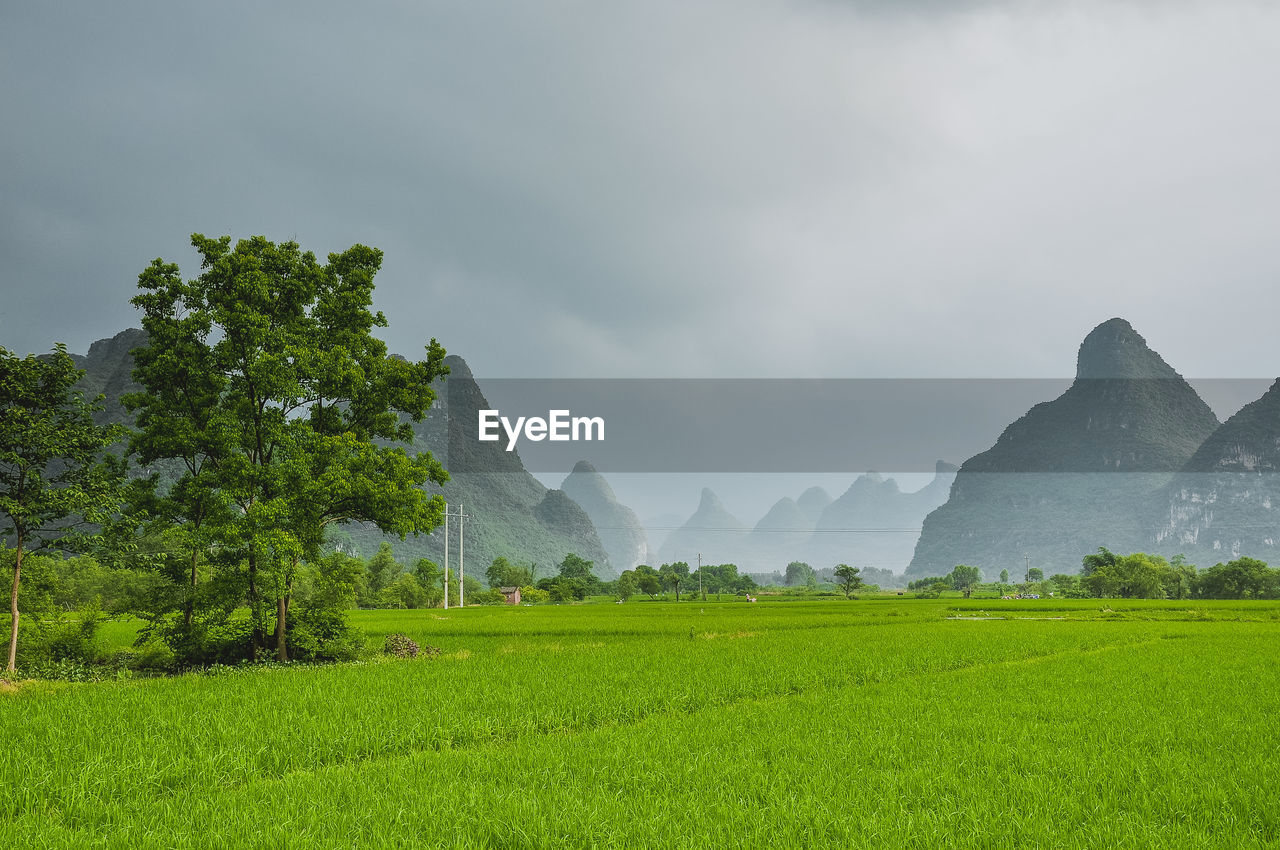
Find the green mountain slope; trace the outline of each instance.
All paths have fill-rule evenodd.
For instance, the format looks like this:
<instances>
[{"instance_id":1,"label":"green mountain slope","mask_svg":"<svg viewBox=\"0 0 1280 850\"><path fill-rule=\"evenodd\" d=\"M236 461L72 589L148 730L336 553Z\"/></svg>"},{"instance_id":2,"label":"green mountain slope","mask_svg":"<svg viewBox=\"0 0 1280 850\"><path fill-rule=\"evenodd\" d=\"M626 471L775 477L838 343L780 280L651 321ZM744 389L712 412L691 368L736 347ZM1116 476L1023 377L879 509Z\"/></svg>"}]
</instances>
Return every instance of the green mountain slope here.
<instances>
[{"instance_id":1,"label":"green mountain slope","mask_svg":"<svg viewBox=\"0 0 1280 850\"><path fill-rule=\"evenodd\" d=\"M469 458L472 468L482 468L491 472L455 474L441 491L452 505L465 509L465 555L475 575L481 576L485 567L497 556L538 563L540 575L548 575L569 551L597 563L597 574L609 575L608 559L589 517L574 501L559 491L550 491L526 471L516 452L506 453L495 443L474 450L486 453L492 445L493 454ZM105 409L98 417L103 421L132 423L119 401L121 394L139 389L130 377L133 366L131 350L146 343L144 331L130 328L112 337L92 343L86 356L73 355L78 366L87 371L82 383L87 395L106 394ZM430 451L449 468L448 419L450 398L460 409L455 412L474 421L476 411L488 405L464 360L452 355L445 360L451 369L452 393L446 392L445 381L437 382L437 401L423 422L415 423L414 451ZM334 533L334 544L369 557L385 539L391 542L399 558L409 561L421 556L443 561L444 531L405 540L385 536L375 528L347 524ZM458 551L457 524L453 528L451 559L456 565Z\"/></svg>"},{"instance_id":2,"label":"green mountain slope","mask_svg":"<svg viewBox=\"0 0 1280 850\"><path fill-rule=\"evenodd\" d=\"M979 566L990 579L1004 569L1020 577L1027 563L1051 572L1077 572L1082 556L1101 546L1130 552L1148 545L1150 505L1155 495L1218 426L1217 418L1189 385L1122 319L1113 319L1093 329L1079 348L1076 380L1059 398L1037 405L1005 430L992 448L964 462L952 486L948 501L927 517L907 574L941 574L962 563Z\"/></svg>"},{"instance_id":3,"label":"green mountain slope","mask_svg":"<svg viewBox=\"0 0 1280 850\"><path fill-rule=\"evenodd\" d=\"M1203 567L1244 555L1273 562L1280 554L1280 458L1280 379L1260 398L1240 409L1206 440L1160 495L1153 523L1156 547L1185 553L1189 561Z\"/></svg>"}]
</instances>

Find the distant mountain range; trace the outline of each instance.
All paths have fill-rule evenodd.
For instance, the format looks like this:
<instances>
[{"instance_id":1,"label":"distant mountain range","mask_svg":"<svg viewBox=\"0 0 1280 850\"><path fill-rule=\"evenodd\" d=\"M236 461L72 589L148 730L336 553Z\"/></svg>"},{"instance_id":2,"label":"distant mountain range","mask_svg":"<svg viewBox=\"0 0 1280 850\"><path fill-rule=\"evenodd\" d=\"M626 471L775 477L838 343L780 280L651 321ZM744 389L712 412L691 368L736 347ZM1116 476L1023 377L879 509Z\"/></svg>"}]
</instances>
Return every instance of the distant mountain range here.
<instances>
[{"instance_id":1,"label":"distant mountain range","mask_svg":"<svg viewBox=\"0 0 1280 850\"><path fill-rule=\"evenodd\" d=\"M713 491L704 488L697 511L653 547L635 513L618 501L607 480L586 461L577 464L558 490L549 490L526 470L518 454L497 443L462 442L456 450L481 454L450 459L448 433L449 403L462 408L453 412L472 421L488 403L464 360L450 355L449 393L439 381L436 404L415 430L414 450L429 450L449 469L482 469L486 472L456 472L440 492L466 510L466 553L476 575L496 556L538 563L539 575L548 575L569 551L593 561L602 579L641 563L694 562L737 564L742 572L771 573L798 559L822 570L838 563L891 569L911 576L943 574L960 562L980 567L990 579L1004 569L1019 578L1028 564L1053 572L1077 572L1082 556L1102 546L1121 552L1144 550L1171 556L1180 552L1203 567L1242 554L1268 559L1280 543L1275 511L1280 499L1280 382L1222 424L1187 382L1122 318L1095 327L1078 349L1076 380L1060 397L1037 405L1006 428L991 447L956 467L940 462L930 485L904 494L894 480L869 472L836 499L818 486L778 501L751 527L730 514ZM87 355L72 355L86 374L82 384L87 394L107 396L100 421L129 422L119 397L133 389L131 349L146 343L143 331L133 328L92 344ZM402 559L443 558L443 530L392 544ZM347 526L337 533L334 544L370 555L385 537L374 528Z\"/></svg>"},{"instance_id":2,"label":"distant mountain range","mask_svg":"<svg viewBox=\"0 0 1280 850\"><path fill-rule=\"evenodd\" d=\"M834 500L820 487L809 488L796 499L783 497L750 529L733 516L710 489L704 489L699 507L680 528L670 534L658 552L660 562L683 560L692 563L700 552L709 563L733 562L744 572L765 573L782 570L791 560L802 560L819 570L843 563L902 572L909 561L924 517L945 501L956 467L939 461L933 481L919 491L902 493L896 481L873 472L858 477L844 494Z\"/></svg>"},{"instance_id":3,"label":"distant mountain range","mask_svg":"<svg viewBox=\"0 0 1280 850\"><path fill-rule=\"evenodd\" d=\"M466 468L493 471L456 473L440 491L455 509L460 505L467 515L465 556L478 578L496 556L538 564L538 575L550 575L569 551L596 563L596 574L606 577L616 575L593 524L581 506L560 490L549 490L525 470L517 452L507 452L495 443L471 446L468 450L493 453L470 461ZM85 356L72 355L78 366L87 372L81 383L89 396L101 393L107 398L99 420L133 424L119 401L122 394L139 389L129 377L133 367L131 351L146 343L145 331L130 328L113 337L93 343ZM450 400L466 409L457 412L474 422L477 410L489 407L463 358L449 355L451 391L446 393L444 380L436 382L437 400L422 422L414 423L415 440L411 450L430 452L449 469L448 413ZM423 556L442 563L444 552L444 529L417 538L386 536L373 527L349 524L334 531L334 544L369 557L385 539L389 541L400 559L408 562ZM456 568L458 553L457 521L453 521L451 561Z\"/></svg>"},{"instance_id":4,"label":"distant mountain range","mask_svg":"<svg viewBox=\"0 0 1280 850\"><path fill-rule=\"evenodd\" d=\"M634 512L628 507L618 502L613 490L605 478L588 461L579 461L561 485L561 490L584 510L594 526L608 557L611 570L620 572L648 562L649 548L644 530Z\"/></svg>"}]
</instances>

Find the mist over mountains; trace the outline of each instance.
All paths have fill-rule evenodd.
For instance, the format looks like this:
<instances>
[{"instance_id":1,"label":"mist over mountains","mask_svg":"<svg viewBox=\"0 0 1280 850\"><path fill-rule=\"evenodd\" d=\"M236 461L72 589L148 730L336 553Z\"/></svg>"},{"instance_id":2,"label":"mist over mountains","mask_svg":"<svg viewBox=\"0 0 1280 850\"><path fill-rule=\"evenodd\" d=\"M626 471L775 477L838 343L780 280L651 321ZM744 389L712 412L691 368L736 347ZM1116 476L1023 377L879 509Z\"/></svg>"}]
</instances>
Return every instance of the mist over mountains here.
<instances>
[{"instance_id":1,"label":"mist over mountains","mask_svg":"<svg viewBox=\"0 0 1280 850\"><path fill-rule=\"evenodd\" d=\"M650 541L635 512L619 501L607 479L586 460L577 463L558 489L549 489L526 470L518 453L497 443L449 442L449 411L471 420L489 404L462 357L447 357L449 390L439 381L436 401L425 420L414 425L413 451L429 450L447 467L486 471L456 473L439 492L466 511L466 555L477 573L496 556L537 563L544 576L570 551L592 560L603 579L642 563L686 562L736 563L742 572L771 573L798 559L822 570L840 562L920 575L945 573L958 563L979 566L990 579L1004 569L1019 577L1027 564L1052 572L1078 572L1081 557L1103 545L1115 551L1149 551L1206 565L1243 554L1268 559L1280 540L1274 509L1280 498L1280 382L1222 423L1191 386L1126 321L1116 318L1097 326L1079 346L1075 381L1059 397L1035 405L1005 428L990 447L955 467L939 461L930 484L905 493L894 479L866 472L835 498L820 486L779 498L753 523L732 515L714 491L704 488L697 509L661 540ZM131 329L92 344L87 355L72 355L85 374L82 384L87 394L107 397L100 421L129 422L119 396L133 390L131 350L145 342L143 331ZM443 529L393 544L399 557L443 560ZM348 525L337 532L334 544L369 555L385 537L375 529ZM450 458L450 451L483 453L483 457Z\"/></svg>"},{"instance_id":2,"label":"mist over mountains","mask_svg":"<svg viewBox=\"0 0 1280 850\"><path fill-rule=\"evenodd\" d=\"M1280 503L1280 481L1275 474L1280 470L1280 379L1261 398L1245 406L1214 431L1161 492L1155 506L1158 513L1153 519L1157 547L1184 552L1193 563L1209 564L1245 555L1270 561L1275 556L1280 535L1275 509Z\"/></svg>"},{"instance_id":3,"label":"mist over mountains","mask_svg":"<svg viewBox=\"0 0 1280 850\"><path fill-rule=\"evenodd\" d=\"M956 467L939 460L933 481L916 492L903 492L895 480L873 472L857 477L845 493L833 500L823 488L811 487L797 498L780 498L754 526L748 528L726 509L712 489L703 489L700 506L684 525L669 536L658 551L660 562L683 560L690 562L701 552L705 563L733 562L745 573L772 573L793 560L803 560L818 570L844 563L902 572L908 563L925 516L945 501Z\"/></svg>"},{"instance_id":4,"label":"mist over mountains","mask_svg":"<svg viewBox=\"0 0 1280 850\"><path fill-rule=\"evenodd\" d=\"M1234 527L1236 506L1254 515L1239 520L1257 530L1274 523L1266 490L1259 480L1233 478L1227 473L1260 472L1254 459L1280 436L1280 420L1269 403L1257 402L1231 418L1237 422L1224 437L1217 418L1192 387L1154 351L1126 320L1116 318L1099 325L1085 338L1078 352L1076 381L1059 398L1037 405L1006 429L991 448L967 460L959 470L947 502L927 517L908 570L909 575L941 574L962 563L980 567L990 579L1004 569L1020 577L1028 564L1049 573L1078 573L1082 556L1103 546L1118 552L1145 551L1171 556L1182 553L1211 562L1227 553L1224 540L1202 541L1201 534L1216 522L1220 531ZM1214 480L1189 478L1195 469L1216 472ZM1229 490L1233 502L1218 502ZM1272 538L1262 531L1254 543ZM1222 515L1206 505L1219 505Z\"/></svg>"}]
</instances>

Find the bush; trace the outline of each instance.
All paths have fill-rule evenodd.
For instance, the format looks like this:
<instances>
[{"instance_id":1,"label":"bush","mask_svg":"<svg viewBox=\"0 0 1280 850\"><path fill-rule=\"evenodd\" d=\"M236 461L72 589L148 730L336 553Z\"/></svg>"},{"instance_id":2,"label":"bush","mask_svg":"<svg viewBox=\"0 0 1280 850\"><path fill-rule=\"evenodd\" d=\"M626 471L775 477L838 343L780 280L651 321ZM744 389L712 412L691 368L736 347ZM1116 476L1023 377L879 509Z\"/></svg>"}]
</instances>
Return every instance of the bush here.
<instances>
[{"instance_id":1,"label":"bush","mask_svg":"<svg viewBox=\"0 0 1280 850\"><path fill-rule=\"evenodd\" d=\"M106 618L95 606L82 611L64 615L48 614L39 618L25 617L19 621L19 664L29 667L62 662L90 665L103 663L110 657L107 645L97 632Z\"/></svg>"},{"instance_id":2,"label":"bush","mask_svg":"<svg viewBox=\"0 0 1280 850\"><path fill-rule=\"evenodd\" d=\"M505 596L499 589L495 588L482 591L473 596L469 594L467 597L468 604L480 604L484 605L501 604L505 603Z\"/></svg>"},{"instance_id":3,"label":"bush","mask_svg":"<svg viewBox=\"0 0 1280 850\"><path fill-rule=\"evenodd\" d=\"M129 666L133 669L138 671L156 673L171 673L177 669L177 660L175 654L169 646L159 641L151 641L140 646L129 661Z\"/></svg>"},{"instance_id":4,"label":"bush","mask_svg":"<svg viewBox=\"0 0 1280 850\"><path fill-rule=\"evenodd\" d=\"M531 586L526 586L521 588L521 594L522 602L527 603L546 603L550 601L550 594L548 591Z\"/></svg>"},{"instance_id":5,"label":"bush","mask_svg":"<svg viewBox=\"0 0 1280 850\"><path fill-rule=\"evenodd\" d=\"M299 611L288 626L288 641L291 659L298 661L347 661L356 659L364 649L365 639L363 632L347 623L344 612L327 609L306 608Z\"/></svg>"},{"instance_id":6,"label":"bush","mask_svg":"<svg viewBox=\"0 0 1280 850\"><path fill-rule=\"evenodd\" d=\"M419 653L420 649L418 644L406 635L399 633L395 633L387 636L384 642L383 652L398 658L415 658Z\"/></svg>"}]
</instances>

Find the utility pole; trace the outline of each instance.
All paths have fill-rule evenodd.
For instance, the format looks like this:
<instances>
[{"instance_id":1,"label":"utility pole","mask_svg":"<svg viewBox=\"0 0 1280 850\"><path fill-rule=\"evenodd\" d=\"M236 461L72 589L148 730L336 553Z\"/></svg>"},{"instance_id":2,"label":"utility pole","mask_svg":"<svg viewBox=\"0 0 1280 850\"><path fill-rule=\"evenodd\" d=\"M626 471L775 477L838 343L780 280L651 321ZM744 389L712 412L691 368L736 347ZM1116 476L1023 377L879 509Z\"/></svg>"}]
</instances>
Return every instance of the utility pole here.
<instances>
[{"instance_id":1,"label":"utility pole","mask_svg":"<svg viewBox=\"0 0 1280 850\"><path fill-rule=\"evenodd\" d=\"M705 592L703 588L702 563L702 557L700 553L697 554L699 581L699 590L702 601L706 601Z\"/></svg>"},{"instance_id":2,"label":"utility pole","mask_svg":"<svg viewBox=\"0 0 1280 850\"><path fill-rule=\"evenodd\" d=\"M444 562L444 609L449 609L449 562L450 536L450 518L457 518L459 530L459 582L458 607L463 607L465 603L463 584L465 577L465 564L464 560L465 552L464 519L468 517L463 511L463 507L461 503L457 506L457 513L451 511L450 506L446 503L445 519Z\"/></svg>"},{"instance_id":3,"label":"utility pole","mask_svg":"<svg viewBox=\"0 0 1280 850\"><path fill-rule=\"evenodd\" d=\"M1029 581L1028 575L1029 573L1029 553L1024 553L1024 581Z\"/></svg>"}]
</instances>

